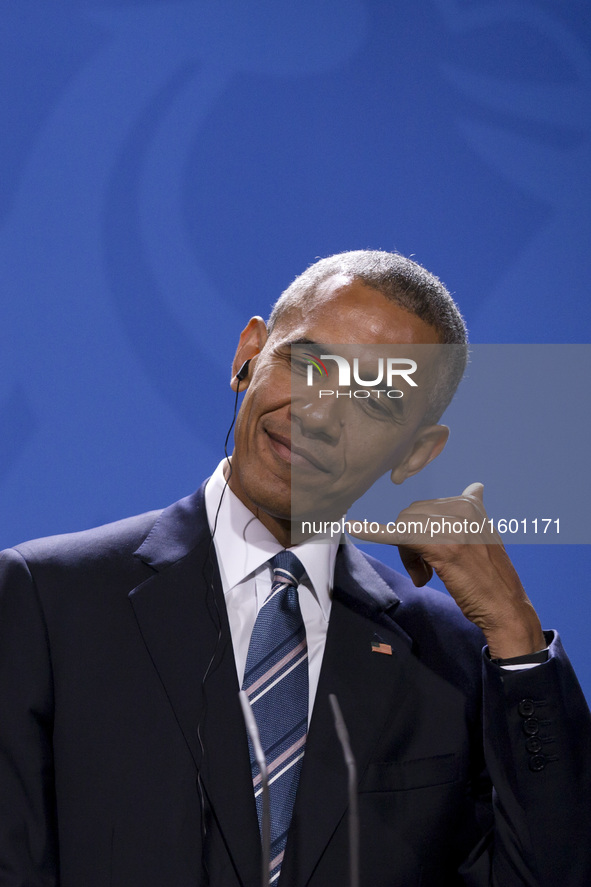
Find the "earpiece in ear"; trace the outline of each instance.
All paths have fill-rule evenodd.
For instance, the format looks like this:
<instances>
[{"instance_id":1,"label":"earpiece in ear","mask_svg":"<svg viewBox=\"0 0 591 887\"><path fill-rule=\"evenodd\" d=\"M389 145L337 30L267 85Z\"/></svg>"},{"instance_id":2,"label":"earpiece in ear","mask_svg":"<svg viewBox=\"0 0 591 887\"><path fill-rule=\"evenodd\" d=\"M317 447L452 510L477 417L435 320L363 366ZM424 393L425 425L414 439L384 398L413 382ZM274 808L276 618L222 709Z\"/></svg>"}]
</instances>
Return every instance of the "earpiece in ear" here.
<instances>
[{"instance_id":1,"label":"earpiece in ear","mask_svg":"<svg viewBox=\"0 0 591 887\"><path fill-rule=\"evenodd\" d=\"M244 380L247 377L250 360L246 360L242 365L236 374L235 378L240 382Z\"/></svg>"}]
</instances>

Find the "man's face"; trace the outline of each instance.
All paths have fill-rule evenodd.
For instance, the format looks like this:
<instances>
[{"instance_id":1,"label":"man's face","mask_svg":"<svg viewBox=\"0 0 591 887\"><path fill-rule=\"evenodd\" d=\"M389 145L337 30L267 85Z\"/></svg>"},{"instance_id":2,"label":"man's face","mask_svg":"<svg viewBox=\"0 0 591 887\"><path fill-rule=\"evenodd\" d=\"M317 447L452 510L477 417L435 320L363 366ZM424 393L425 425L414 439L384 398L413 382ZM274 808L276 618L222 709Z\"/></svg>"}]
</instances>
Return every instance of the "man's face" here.
<instances>
[{"instance_id":1,"label":"man's face","mask_svg":"<svg viewBox=\"0 0 591 887\"><path fill-rule=\"evenodd\" d=\"M283 314L258 355L262 335L259 321L259 345L254 344L253 334L243 333L237 355L238 363L256 354L251 364L249 383L236 424L230 488L277 537L279 526L284 531L294 513L313 512L317 519L339 516L385 472L397 469L402 480L406 469L399 466L409 464L407 475L419 470L413 462L426 404L426 385L414 398L413 407L401 417L399 409L375 410L375 404L338 398L318 400L318 391L292 385L292 344L305 343L360 345L394 344L407 346L410 357L413 344L439 344L437 332L419 318L385 298L380 292L338 274L321 284L313 300Z\"/></svg>"}]
</instances>

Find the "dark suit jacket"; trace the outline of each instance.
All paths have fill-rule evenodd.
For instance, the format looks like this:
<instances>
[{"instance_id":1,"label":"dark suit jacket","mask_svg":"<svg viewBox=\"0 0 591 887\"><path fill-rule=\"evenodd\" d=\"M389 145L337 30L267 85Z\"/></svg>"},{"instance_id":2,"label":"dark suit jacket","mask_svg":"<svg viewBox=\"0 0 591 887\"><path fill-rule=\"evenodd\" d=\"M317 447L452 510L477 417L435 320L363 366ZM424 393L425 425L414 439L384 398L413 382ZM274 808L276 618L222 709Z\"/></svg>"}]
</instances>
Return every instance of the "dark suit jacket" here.
<instances>
[{"instance_id":1,"label":"dark suit jacket","mask_svg":"<svg viewBox=\"0 0 591 887\"><path fill-rule=\"evenodd\" d=\"M0 885L7 887L188 887L208 883L217 887L259 884L259 836L230 634L201 491L171 507L83 533L32 542L3 554L0 560ZM282 875L281 884L329 887L347 884L347 776L328 707L328 693L336 692L348 726L359 769L362 882L373 887L425 885L588 885L591 881L589 826L590 724L584 699L558 640L552 640L549 661L531 671L508 674L481 656L482 637L445 594L422 589L347 545L337 557L333 605L321 674ZM375 637L392 648L392 656L371 650ZM498 794L493 810L489 772Z\"/></svg>"}]
</instances>

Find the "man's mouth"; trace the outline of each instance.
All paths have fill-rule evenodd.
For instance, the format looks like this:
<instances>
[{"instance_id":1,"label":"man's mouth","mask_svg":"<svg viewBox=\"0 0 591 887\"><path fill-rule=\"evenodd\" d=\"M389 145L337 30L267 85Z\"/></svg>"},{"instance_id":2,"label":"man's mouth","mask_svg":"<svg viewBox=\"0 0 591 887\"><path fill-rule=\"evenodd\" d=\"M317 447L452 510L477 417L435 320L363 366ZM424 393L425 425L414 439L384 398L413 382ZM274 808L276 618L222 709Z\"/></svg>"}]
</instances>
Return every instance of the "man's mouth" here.
<instances>
[{"instance_id":1,"label":"man's mouth","mask_svg":"<svg viewBox=\"0 0 591 887\"><path fill-rule=\"evenodd\" d=\"M299 445L294 445L288 436L266 430L267 435L273 450L279 457L294 467L300 469L308 469L312 468L327 474L331 473L329 469L319 457L308 449Z\"/></svg>"}]
</instances>

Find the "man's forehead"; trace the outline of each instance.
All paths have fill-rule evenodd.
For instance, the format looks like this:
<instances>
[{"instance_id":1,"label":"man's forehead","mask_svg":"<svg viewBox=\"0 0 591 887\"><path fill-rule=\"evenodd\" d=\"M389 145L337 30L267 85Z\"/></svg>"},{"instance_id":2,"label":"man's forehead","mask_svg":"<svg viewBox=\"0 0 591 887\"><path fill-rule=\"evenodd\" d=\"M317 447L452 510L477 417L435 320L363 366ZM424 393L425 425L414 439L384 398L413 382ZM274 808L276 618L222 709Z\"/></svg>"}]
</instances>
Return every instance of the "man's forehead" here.
<instances>
[{"instance_id":1,"label":"man's forehead","mask_svg":"<svg viewBox=\"0 0 591 887\"><path fill-rule=\"evenodd\" d=\"M317 286L313 293L306 296L290 307L281 315L273 332L273 338L293 342L298 341L373 344L387 343L400 344L437 344L440 340L438 332L429 324L376 289L346 275L340 274L331 277Z\"/></svg>"}]
</instances>

